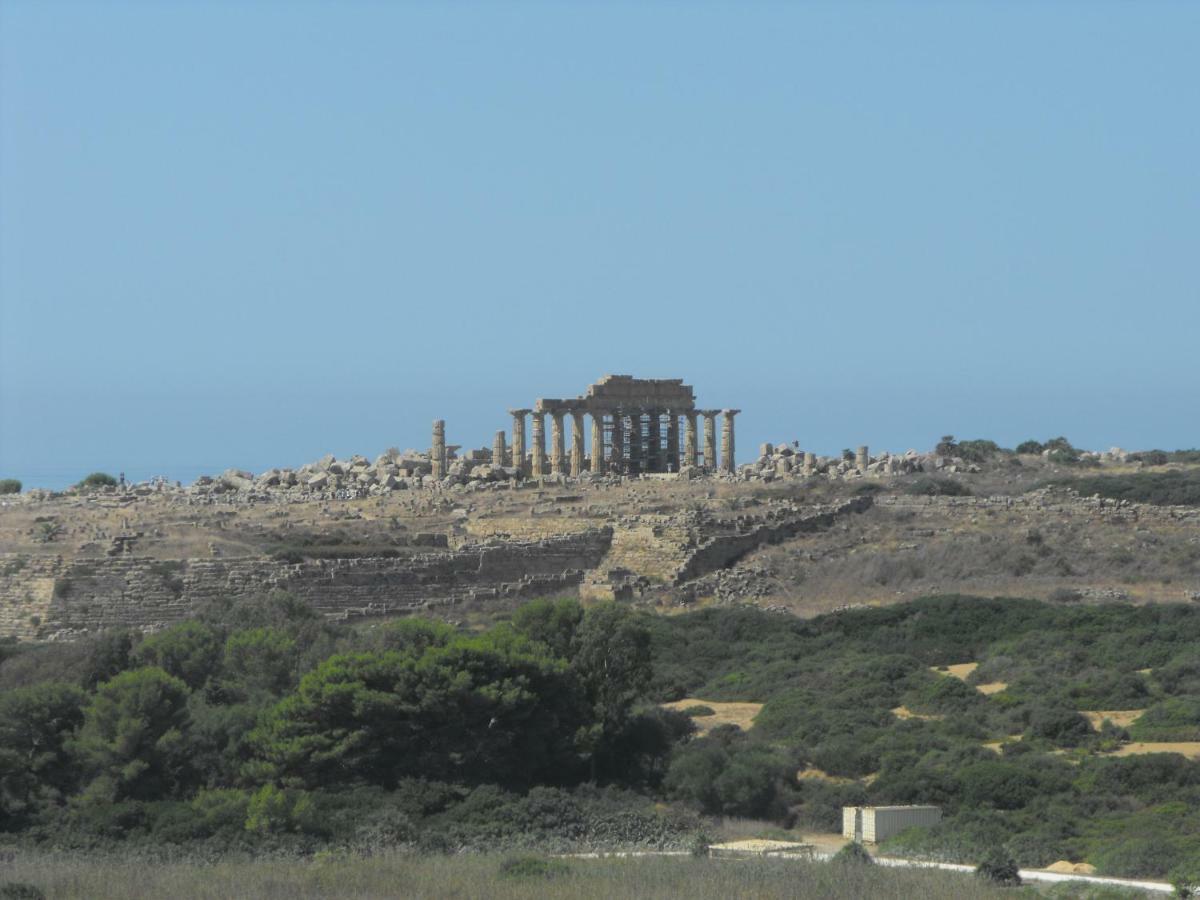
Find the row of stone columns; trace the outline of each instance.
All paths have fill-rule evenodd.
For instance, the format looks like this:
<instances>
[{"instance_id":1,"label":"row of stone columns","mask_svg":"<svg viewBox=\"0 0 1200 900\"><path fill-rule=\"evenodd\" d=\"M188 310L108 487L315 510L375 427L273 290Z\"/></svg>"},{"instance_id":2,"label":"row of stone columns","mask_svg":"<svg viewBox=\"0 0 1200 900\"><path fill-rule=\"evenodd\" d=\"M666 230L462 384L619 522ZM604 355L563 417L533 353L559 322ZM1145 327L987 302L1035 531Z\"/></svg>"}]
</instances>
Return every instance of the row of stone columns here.
<instances>
[{"instance_id":1,"label":"row of stone columns","mask_svg":"<svg viewBox=\"0 0 1200 900\"><path fill-rule=\"evenodd\" d=\"M635 471L677 471L680 465L733 472L735 468L734 416L741 410L690 410L677 414L668 411L665 456L662 444L662 412L651 410L644 424L644 410L615 410L610 413L592 413L589 456L584 453L584 410L551 411L551 442L548 467L545 440L545 413L526 409L510 409L513 420L511 448L513 465L521 468L526 475L559 474L582 475L590 458L590 471L599 474L606 470L604 447L605 420L610 419L609 466L616 461L623 470L626 463ZM529 464L525 460L525 417L532 414L533 425ZM564 416L570 414L572 442L568 464L565 445ZM718 462L716 440L716 416L723 413L721 458ZM504 460L504 439L501 431L494 442L493 459ZM703 417L703 454L701 459L698 445L697 416ZM684 417L683 449L680 453L679 415ZM628 432L625 423L626 417L630 420Z\"/></svg>"}]
</instances>

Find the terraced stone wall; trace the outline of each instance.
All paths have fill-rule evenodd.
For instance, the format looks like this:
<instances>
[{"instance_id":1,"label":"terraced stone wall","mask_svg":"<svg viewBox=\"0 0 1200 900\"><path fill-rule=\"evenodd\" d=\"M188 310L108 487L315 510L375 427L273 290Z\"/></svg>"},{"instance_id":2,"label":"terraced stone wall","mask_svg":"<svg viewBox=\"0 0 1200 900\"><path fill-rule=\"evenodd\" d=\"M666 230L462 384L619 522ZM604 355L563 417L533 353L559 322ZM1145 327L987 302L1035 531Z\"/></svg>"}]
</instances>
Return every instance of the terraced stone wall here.
<instances>
[{"instance_id":1,"label":"terraced stone wall","mask_svg":"<svg viewBox=\"0 0 1200 900\"><path fill-rule=\"evenodd\" d=\"M611 545L612 530L605 527L534 541L511 541L405 558L340 558L289 563L263 558L160 560L130 556L67 563L48 559L25 561L14 571L15 559L0 559L0 603L0 636L67 638L106 627L123 626L153 630L185 618L207 602L222 599L247 599L274 590L286 590L324 614L338 618L395 614L475 600L536 595L575 588L586 570L597 566Z\"/></svg>"}]
</instances>

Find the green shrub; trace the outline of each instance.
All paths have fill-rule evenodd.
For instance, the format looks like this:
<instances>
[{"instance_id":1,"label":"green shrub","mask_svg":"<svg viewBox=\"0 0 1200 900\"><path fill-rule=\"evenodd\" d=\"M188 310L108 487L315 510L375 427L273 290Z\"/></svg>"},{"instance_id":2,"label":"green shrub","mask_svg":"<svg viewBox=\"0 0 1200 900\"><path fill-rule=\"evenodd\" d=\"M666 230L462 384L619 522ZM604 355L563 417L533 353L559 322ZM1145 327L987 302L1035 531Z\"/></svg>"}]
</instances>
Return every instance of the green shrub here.
<instances>
[{"instance_id":1,"label":"green shrub","mask_svg":"<svg viewBox=\"0 0 1200 900\"><path fill-rule=\"evenodd\" d=\"M983 439L960 441L957 448L957 455L968 462L982 463L987 461L1000 452L1000 448L994 441Z\"/></svg>"},{"instance_id":2,"label":"green shrub","mask_svg":"<svg viewBox=\"0 0 1200 900\"><path fill-rule=\"evenodd\" d=\"M1040 455L1046 447L1043 444L1035 440L1027 440L1017 445L1014 451L1018 454Z\"/></svg>"},{"instance_id":3,"label":"green shrub","mask_svg":"<svg viewBox=\"0 0 1200 900\"><path fill-rule=\"evenodd\" d=\"M1170 872L1196 858L1194 844L1186 846L1183 839L1159 835L1143 837L1130 835L1121 837L1090 857L1101 874L1139 878L1160 876L1165 872Z\"/></svg>"},{"instance_id":4,"label":"green shrub","mask_svg":"<svg viewBox=\"0 0 1200 900\"><path fill-rule=\"evenodd\" d=\"M500 877L519 879L541 879L561 876L569 873L569 867L564 861L530 856L508 858L502 862L499 868Z\"/></svg>"},{"instance_id":5,"label":"green shrub","mask_svg":"<svg viewBox=\"0 0 1200 900\"><path fill-rule=\"evenodd\" d=\"M996 884L1006 886L1020 886L1021 880L1017 864L1007 852L1000 848L995 848L981 861L976 869L976 876Z\"/></svg>"},{"instance_id":6,"label":"green shrub","mask_svg":"<svg viewBox=\"0 0 1200 900\"><path fill-rule=\"evenodd\" d=\"M1072 450L1060 449L1054 449L1046 456L1047 460L1053 463L1063 465L1070 465L1080 462L1079 454Z\"/></svg>"},{"instance_id":7,"label":"green shrub","mask_svg":"<svg viewBox=\"0 0 1200 900\"><path fill-rule=\"evenodd\" d=\"M1194 859L1176 866L1170 873L1168 877L1174 887L1176 898L1193 898L1200 897L1200 859Z\"/></svg>"},{"instance_id":8,"label":"green shrub","mask_svg":"<svg viewBox=\"0 0 1200 900\"><path fill-rule=\"evenodd\" d=\"M83 489L96 489L106 487L114 487L118 484L117 479L109 474L101 472L93 472L81 480L77 486Z\"/></svg>"},{"instance_id":9,"label":"green shrub","mask_svg":"<svg viewBox=\"0 0 1200 900\"><path fill-rule=\"evenodd\" d=\"M1123 475L1097 475L1088 477L1052 480L1050 484L1071 489L1083 496L1098 495L1107 499L1122 500L1158 505L1179 505L1200 506L1200 471L1170 471L1166 472L1146 472Z\"/></svg>"},{"instance_id":10,"label":"green shrub","mask_svg":"<svg viewBox=\"0 0 1200 900\"><path fill-rule=\"evenodd\" d=\"M698 704L686 708L682 710L683 715L690 717L706 717L715 715L715 711L710 706Z\"/></svg>"},{"instance_id":11,"label":"green shrub","mask_svg":"<svg viewBox=\"0 0 1200 900\"><path fill-rule=\"evenodd\" d=\"M1051 742L1058 746L1074 747L1094 732L1088 720L1076 710L1064 707L1046 706L1035 709L1030 718L1028 736L1032 738L1040 738Z\"/></svg>"},{"instance_id":12,"label":"green shrub","mask_svg":"<svg viewBox=\"0 0 1200 900\"><path fill-rule=\"evenodd\" d=\"M20 882L6 882L0 885L0 900L44 900L46 895L41 889L32 884Z\"/></svg>"},{"instance_id":13,"label":"green shrub","mask_svg":"<svg viewBox=\"0 0 1200 900\"><path fill-rule=\"evenodd\" d=\"M0 495L15 494L19 493L22 489L22 482L16 479L0 479Z\"/></svg>"},{"instance_id":14,"label":"green shrub","mask_svg":"<svg viewBox=\"0 0 1200 900\"><path fill-rule=\"evenodd\" d=\"M946 478L927 476L914 479L905 485L904 492L911 495L926 496L969 496L971 492L968 486L960 482Z\"/></svg>"},{"instance_id":15,"label":"green shrub","mask_svg":"<svg viewBox=\"0 0 1200 900\"><path fill-rule=\"evenodd\" d=\"M1200 698L1192 697L1176 697L1166 699L1152 706L1136 721L1131 725L1129 731L1132 739L1142 741L1193 741L1200 740Z\"/></svg>"},{"instance_id":16,"label":"green shrub","mask_svg":"<svg viewBox=\"0 0 1200 900\"><path fill-rule=\"evenodd\" d=\"M840 849L832 858L832 862L839 865L874 865L874 860L868 851L859 842L851 842Z\"/></svg>"},{"instance_id":17,"label":"green shrub","mask_svg":"<svg viewBox=\"0 0 1200 900\"><path fill-rule=\"evenodd\" d=\"M1161 450L1151 450L1130 454L1128 458L1131 461L1141 462L1147 465L1155 466L1159 466L1167 464L1170 458L1166 452Z\"/></svg>"}]
</instances>

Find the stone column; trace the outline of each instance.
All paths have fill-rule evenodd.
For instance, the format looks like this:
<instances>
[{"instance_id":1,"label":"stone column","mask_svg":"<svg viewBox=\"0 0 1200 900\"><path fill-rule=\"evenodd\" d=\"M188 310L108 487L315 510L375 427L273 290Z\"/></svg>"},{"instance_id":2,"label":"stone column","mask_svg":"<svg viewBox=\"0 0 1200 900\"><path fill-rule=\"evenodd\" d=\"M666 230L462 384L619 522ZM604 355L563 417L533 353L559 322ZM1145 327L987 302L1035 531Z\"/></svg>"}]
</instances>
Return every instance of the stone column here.
<instances>
[{"instance_id":1,"label":"stone column","mask_svg":"<svg viewBox=\"0 0 1200 900\"><path fill-rule=\"evenodd\" d=\"M704 435L704 467L709 471L716 472L717 464L715 426L715 418L718 413L718 410L707 410L700 413L704 419L703 431Z\"/></svg>"},{"instance_id":2,"label":"stone column","mask_svg":"<svg viewBox=\"0 0 1200 900\"><path fill-rule=\"evenodd\" d=\"M602 474L604 470L603 417L602 413L593 412L591 418L591 450L590 471L594 474Z\"/></svg>"},{"instance_id":3,"label":"stone column","mask_svg":"<svg viewBox=\"0 0 1200 900\"><path fill-rule=\"evenodd\" d=\"M551 438L551 475L564 475L565 445L563 423L564 412L560 411L550 412L552 433Z\"/></svg>"},{"instance_id":4,"label":"stone column","mask_svg":"<svg viewBox=\"0 0 1200 900\"><path fill-rule=\"evenodd\" d=\"M868 448L865 444L857 448L856 459L856 467L862 475L866 475L869 462L869 457Z\"/></svg>"},{"instance_id":5,"label":"stone column","mask_svg":"<svg viewBox=\"0 0 1200 900\"><path fill-rule=\"evenodd\" d=\"M816 457L815 453L806 451L803 455L803 474L806 476L811 476L815 473L816 461Z\"/></svg>"},{"instance_id":6,"label":"stone column","mask_svg":"<svg viewBox=\"0 0 1200 900\"><path fill-rule=\"evenodd\" d=\"M697 421L697 415L695 411L685 411L684 454L683 465L693 467L697 466L697 435L696 431Z\"/></svg>"},{"instance_id":7,"label":"stone column","mask_svg":"<svg viewBox=\"0 0 1200 900\"><path fill-rule=\"evenodd\" d=\"M543 412L534 411L531 418L532 424L531 475L536 478L546 474L545 424Z\"/></svg>"},{"instance_id":8,"label":"stone column","mask_svg":"<svg viewBox=\"0 0 1200 900\"><path fill-rule=\"evenodd\" d=\"M525 452L525 416L531 411L527 409L513 409L508 411L513 417L512 442L512 466L517 469L520 476L529 474L526 467Z\"/></svg>"},{"instance_id":9,"label":"stone column","mask_svg":"<svg viewBox=\"0 0 1200 900\"><path fill-rule=\"evenodd\" d=\"M628 466L630 474L639 474L645 470L643 438L644 434L641 410L632 410L630 414L630 426L628 432L629 451L628 456Z\"/></svg>"},{"instance_id":10,"label":"stone column","mask_svg":"<svg viewBox=\"0 0 1200 900\"><path fill-rule=\"evenodd\" d=\"M646 466L646 470L650 472L661 472L665 470L661 431L661 410L656 409L651 411L649 416L647 440L648 448Z\"/></svg>"},{"instance_id":11,"label":"stone column","mask_svg":"<svg viewBox=\"0 0 1200 900\"><path fill-rule=\"evenodd\" d=\"M499 429L494 436L492 463L493 467L502 467L506 465L505 432Z\"/></svg>"},{"instance_id":12,"label":"stone column","mask_svg":"<svg viewBox=\"0 0 1200 900\"><path fill-rule=\"evenodd\" d=\"M734 417L741 410L731 409L726 409L722 411L724 418L722 432L722 469L727 472L732 473L736 471L735 456Z\"/></svg>"},{"instance_id":13,"label":"stone column","mask_svg":"<svg viewBox=\"0 0 1200 900\"><path fill-rule=\"evenodd\" d=\"M432 444L430 453L432 465L432 474L435 479L440 479L446 476L447 460L447 454L445 438L445 421L440 419L433 422L432 435Z\"/></svg>"},{"instance_id":14,"label":"stone column","mask_svg":"<svg viewBox=\"0 0 1200 900\"><path fill-rule=\"evenodd\" d=\"M620 410L614 410L611 415L612 421L611 444L611 451L609 461L609 468L615 468L621 474L626 474L628 471L626 463L624 420L624 413Z\"/></svg>"},{"instance_id":15,"label":"stone column","mask_svg":"<svg viewBox=\"0 0 1200 900\"><path fill-rule=\"evenodd\" d=\"M679 423L679 413L672 409L668 414L667 444L666 455L666 469L670 472L678 472L680 468Z\"/></svg>"},{"instance_id":16,"label":"stone column","mask_svg":"<svg viewBox=\"0 0 1200 900\"><path fill-rule=\"evenodd\" d=\"M584 434L583 411L572 410L570 414L572 418L572 442L570 462L570 473L574 478L582 474L584 466Z\"/></svg>"}]
</instances>

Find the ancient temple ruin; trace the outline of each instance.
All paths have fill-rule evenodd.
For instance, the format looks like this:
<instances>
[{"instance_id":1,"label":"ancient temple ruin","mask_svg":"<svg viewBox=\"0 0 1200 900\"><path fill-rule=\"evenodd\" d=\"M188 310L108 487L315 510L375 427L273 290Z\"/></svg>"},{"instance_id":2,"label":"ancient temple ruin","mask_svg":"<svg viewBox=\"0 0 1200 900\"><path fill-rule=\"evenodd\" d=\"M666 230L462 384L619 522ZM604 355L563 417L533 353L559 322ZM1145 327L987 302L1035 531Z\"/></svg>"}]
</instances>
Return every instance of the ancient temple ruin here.
<instances>
[{"instance_id":1,"label":"ancient temple ruin","mask_svg":"<svg viewBox=\"0 0 1200 900\"><path fill-rule=\"evenodd\" d=\"M607 375L589 387L585 395L571 399L538 399L533 408L510 409L513 420L510 462L527 476L554 475L580 476L583 472L626 474L679 472L683 467L734 472L734 417L740 410L696 409L693 388L678 379L639 379L626 375ZM723 415L721 454L717 456L716 416ZM547 455L544 421L549 414L551 426L550 447ZM526 416L531 417L531 444L526 454ZM494 454L504 452L504 435L496 435ZM570 420L571 440L569 456L566 448L565 423ZM590 418L590 440L585 447L585 417ZM703 418L703 445L696 424Z\"/></svg>"}]
</instances>

